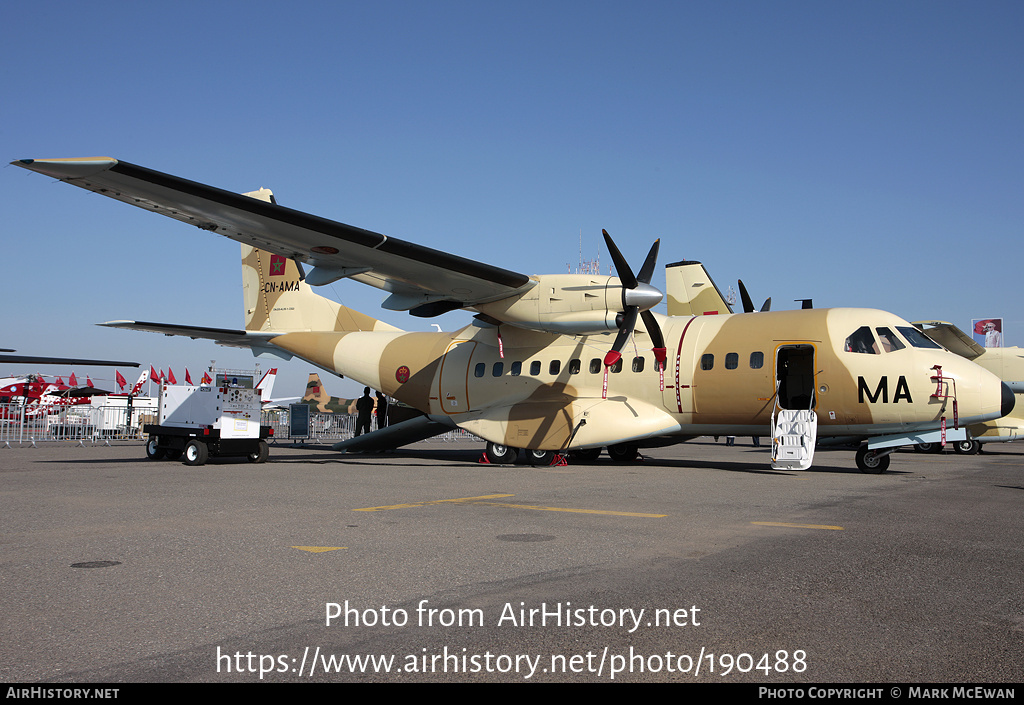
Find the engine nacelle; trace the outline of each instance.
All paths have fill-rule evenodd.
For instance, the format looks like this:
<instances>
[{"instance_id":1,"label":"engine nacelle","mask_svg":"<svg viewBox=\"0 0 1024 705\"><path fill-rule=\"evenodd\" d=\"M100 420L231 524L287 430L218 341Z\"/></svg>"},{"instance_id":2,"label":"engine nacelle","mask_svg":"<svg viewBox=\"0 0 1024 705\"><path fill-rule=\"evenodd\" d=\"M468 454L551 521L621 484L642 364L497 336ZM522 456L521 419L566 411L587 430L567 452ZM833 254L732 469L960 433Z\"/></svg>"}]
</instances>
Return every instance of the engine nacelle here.
<instances>
[{"instance_id":1,"label":"engine nacelle","mask_svg":"<svg viewBox=\"0 0 1024 705\"><path fill-rule=\"evenodd\" d=\"M578 274L535 276L536 286L518 296L474 306L481 313L505 323L526 329L573 335L599 334L617 330L616 316L623 310L623 287L618 277Z\"/></svg>"}]
</instances>

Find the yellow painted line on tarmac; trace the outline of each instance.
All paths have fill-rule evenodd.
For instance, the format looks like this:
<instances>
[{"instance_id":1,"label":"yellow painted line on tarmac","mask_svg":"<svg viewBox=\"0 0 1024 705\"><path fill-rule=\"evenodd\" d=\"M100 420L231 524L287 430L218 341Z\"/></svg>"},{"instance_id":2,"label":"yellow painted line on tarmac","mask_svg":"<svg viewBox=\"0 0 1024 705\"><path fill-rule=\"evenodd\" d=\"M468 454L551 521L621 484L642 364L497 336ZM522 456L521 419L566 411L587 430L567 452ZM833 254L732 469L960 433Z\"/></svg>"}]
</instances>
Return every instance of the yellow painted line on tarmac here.
<instances>
[{"instance_id":1,"label":"yellow painted line on tarmac","mask_svg":"<svg viewBox=\"0 0 1024 705\"><path fill-rule=\"evenodd\" d=\"M764 526L772 526L794 528L804 528L828 530L844 530L844 527L837 526L823 525L805 524L778 522L767 522L753 521L752 524Z\"/></svg>"},{"instance_id":2,"label":"yellow painted line on tarmac","mask_svg":"<svg viewBox=\"0 0 1024 705\"><path fill-rule=\"evenodd\" d=\"M326 547L304 546L292 546L292 548L313 553L319 553L338 550L346 550L348 547Z\"/></svg>"},{"instance_id":3,"label":"yellow painted line on tarmac","mask_svg":"<svg viewBox=\"0 0 1024 705\"><path fill-rule=\"evenodd\" d=\"M395 509L411 508L446 503L479 504L509 508L576 513L637 517L646 518L662 518L668 515L614 511L608 510L578 509L494 502L487 500L491 500L515 496L511 494L496 494L474 497L468 497L407 503L375 507L353 509L353 511L379 511Z\"/></svg>"},{"instance_id":4,"label":"yellow painted line on tarmac","mask_svg":"<svg viewBox=\"0 0 1024 705\"><path fill-rule=\"evenodd\" d=\"M663 518L667 516L663 514L657 514L625 512L606 510L578 509L514 504L491 502L474 502L477 504L482 504L512 508L527 509L542 511L548 511L591 514L638 517L645 518Z\"/></svg>"},{"instance_id":5,"label":"yellow painted line on tarmac","mask_svg":"<svg viewBox=\"0 0 1024 705\"><path fill-rule=\"evenodd\" d=\"M357 508L352 511L378 511L425 506L444 503L470 503L481 500L495 499L515 496L511 494L495 494L476 497L470 497L425 501L365 508Z\"/></svg>"}]
</instances>

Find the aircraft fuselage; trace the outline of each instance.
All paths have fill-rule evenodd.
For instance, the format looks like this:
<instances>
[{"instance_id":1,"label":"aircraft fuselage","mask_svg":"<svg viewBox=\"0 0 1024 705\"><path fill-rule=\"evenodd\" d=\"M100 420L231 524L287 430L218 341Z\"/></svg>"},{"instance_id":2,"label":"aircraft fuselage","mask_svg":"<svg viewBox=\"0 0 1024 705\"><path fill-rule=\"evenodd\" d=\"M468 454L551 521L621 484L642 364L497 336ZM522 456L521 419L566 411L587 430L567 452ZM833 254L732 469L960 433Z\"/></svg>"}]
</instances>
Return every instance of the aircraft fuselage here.
<instances>
[{"instance_id":1,"label":"aircraft fuselage","mask_svg":"<svg viewBox=\"0 0 1024 705\"><path fill-rule=\"evenodd\" d=\"M610 335L571 336L529 331L505 324L499 328L469 326L455 333L356 332L287 334L272 340L277 345L499 444L542 450L599 447L611 438L640 440L663 435L767 435L775 407L815 409L819 418L818 436L864 437L937 428L944 417L949 428L1001 416L1001 384L996 376L939 347L920 347L906 337L910 324L889 313L868 309L820 309L680 318L659 317L668 347L668 363L661 375L642 329L637 329L636 344L624 348L622 362L607 371L601 362L610 342ZM867 347L855 336L866 328L873 339ZM952 400L958 401L955 420Z\"/></svg>"}]
</instances>

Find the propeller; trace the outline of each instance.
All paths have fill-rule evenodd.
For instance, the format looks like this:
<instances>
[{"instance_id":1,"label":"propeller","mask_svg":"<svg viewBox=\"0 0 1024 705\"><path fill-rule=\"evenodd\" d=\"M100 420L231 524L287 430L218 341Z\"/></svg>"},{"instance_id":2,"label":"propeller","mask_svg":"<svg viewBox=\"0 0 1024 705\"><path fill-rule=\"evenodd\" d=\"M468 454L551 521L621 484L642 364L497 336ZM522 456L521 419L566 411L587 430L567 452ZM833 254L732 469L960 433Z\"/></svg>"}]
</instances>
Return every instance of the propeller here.
<instances>
[{"instance_id":1,"label":"propeller","mask_svg":"<svg viewBox=\"0 0 1024 705\"><path fill-rule=\"evenodd\" d=\"M750 313L756 311L742 280L738 280L744 313ZM770 310L771 301L771 297L768 297L759 310L761 312L766 312Z\"/></svg>"},{"instance_id":2,"label":"propeller","mask_svg":"<svg viewBox=\"0 0 1024 705\"><path fill-rule=\"evenodd\" d=\"M619 329L611 349L606 355L604 361L605 366L613 366L622 356L620 351L636 326L637 316L641 317L654 345L653 349L659 368L663 370L666 358L666 351L663 334L659 325L650 310L662 300L663 294L650 284L654 271L661 239L655 241L638 275L634 275L632 270L606 230L602 230L603 234L617 274L623 286L622 301L623 311L617 318Z\"/></svg>"}]
</instances>

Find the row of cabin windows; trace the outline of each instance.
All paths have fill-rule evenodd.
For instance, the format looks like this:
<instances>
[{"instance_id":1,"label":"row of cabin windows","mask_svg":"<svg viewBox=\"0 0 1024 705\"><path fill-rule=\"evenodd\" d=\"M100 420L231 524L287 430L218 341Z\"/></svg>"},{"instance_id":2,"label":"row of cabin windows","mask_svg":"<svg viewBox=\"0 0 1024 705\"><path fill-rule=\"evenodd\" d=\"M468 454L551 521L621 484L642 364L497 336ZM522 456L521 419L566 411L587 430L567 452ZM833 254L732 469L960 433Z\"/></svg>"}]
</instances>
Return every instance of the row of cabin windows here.
<instances>
[{"instance_id":1,"label":"row of cabin windows","mask_svg":"<svg viewBox=\"0 0 1024 705\"><path fill-rule=\"evenodd\" d=\"M601 373L603 368L603 361L599 358L593 358L589 364L589 371L592 375ZM580 359L571 359L568 363L568 374L580 374L582 367L582 363ZM519 361L512 361L509 367L509 375L514 376L520 376L523 372L523 363ZM551 360L548 364L548 375L557 376L561 370L561 360ZM641 357L634 357L631 364L632 371L638 373L643 371L645 367L645 359ZM501 377L504 373L504 361L493 362L491 369L492 377ZM529 375L536 376L541 374L542 364L539 360L530 361ZM475 365L474 376L478 378L485 377L487 370L487 364L482 362ZM622 371L624 361L620 359L610 367L610 373L618 373Z\"/></svg>"},{"instance_id":2,"label":"row of cabin windows","mask_svg":"<svg viewBox=\"0 0 1024 705\"><path fill-rule=\"evenodd\" d=\"M763 352L751 352L749 359L749 365L750 369L762 369L764 362L764 356ZM739 365L739 353L731 352L725 355L725 369L737 369ZM706 371L713 369L714 365L714 354L707 353L702 356L700 362L700 369Z\"/></svg>"}]
</instances>

